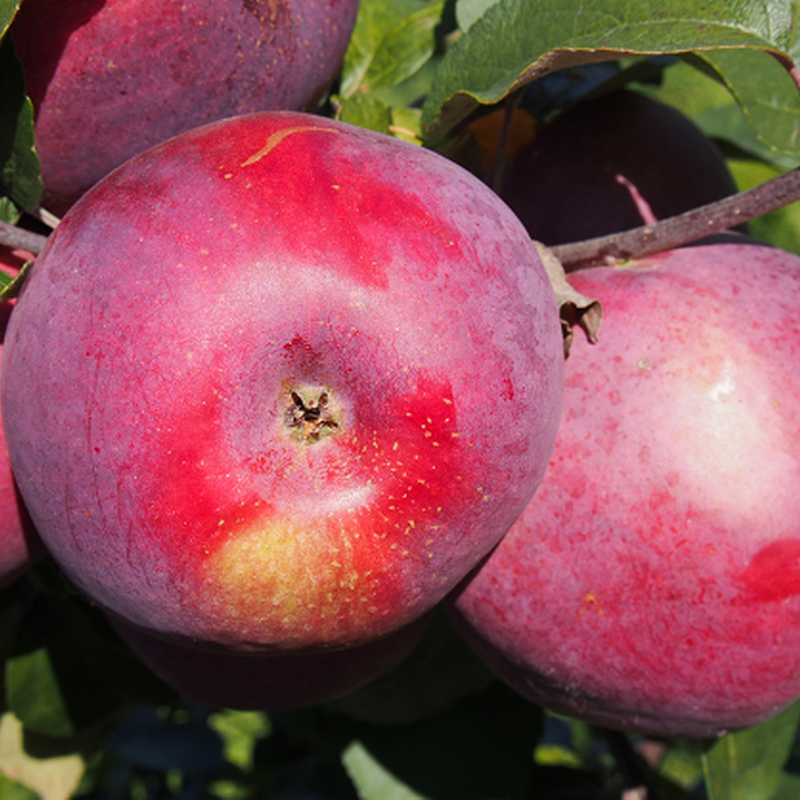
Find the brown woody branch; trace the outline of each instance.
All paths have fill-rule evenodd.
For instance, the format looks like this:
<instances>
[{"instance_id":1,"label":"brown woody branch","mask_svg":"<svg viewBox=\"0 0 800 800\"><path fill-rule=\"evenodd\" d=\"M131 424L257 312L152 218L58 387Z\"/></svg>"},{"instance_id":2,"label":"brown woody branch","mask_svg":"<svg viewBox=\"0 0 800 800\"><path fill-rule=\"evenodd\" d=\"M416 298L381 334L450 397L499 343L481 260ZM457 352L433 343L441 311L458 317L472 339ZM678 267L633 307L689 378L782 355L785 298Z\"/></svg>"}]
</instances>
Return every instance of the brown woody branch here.
<instances>
[{"instance_id":1,"label":"brown woody branch","mask_svg":"<svg viewBox=\"0 0 800 800\"><path fill-rule=\"evenodd\" d=\"M671 218L627 231L574 243L555 246L550 248L568 271L579 268L609 264L654 254L696 241L706 236L724 231L800 199L800 168L796 168L753 188Z\"/></svg>"},{"instance_id":2,"label":"brown woody branch","mask_svg":"<svg viewBox=\"0 0 800 800\"><path fill-rule=\"evenodd\" d=\"M22 249L34 254L38 254L43 249L48 237L4 222L0 220L0 244L8 247Z\"/></svg>"}]
</instances>

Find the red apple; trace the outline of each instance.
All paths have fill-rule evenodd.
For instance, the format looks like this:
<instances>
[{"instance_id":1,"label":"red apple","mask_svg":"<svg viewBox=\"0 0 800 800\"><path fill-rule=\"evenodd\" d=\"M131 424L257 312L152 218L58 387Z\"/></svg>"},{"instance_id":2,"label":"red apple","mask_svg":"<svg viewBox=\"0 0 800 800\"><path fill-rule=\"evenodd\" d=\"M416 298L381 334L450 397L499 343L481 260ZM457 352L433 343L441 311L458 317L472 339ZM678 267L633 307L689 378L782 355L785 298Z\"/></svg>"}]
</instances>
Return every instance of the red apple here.
<instances>
[{"instance_id":1,"label":"red apple","mask_svg":"<svg viewBox=\"0 0 800 800\"><path fill-rule=\"evenodd\" d=\"M29 516L19 495L12 473L2 426L0 426L0 588L10 584L32 563L44 554L43 546L31 523ZM32 253L0 247L0 269L11 275L15 275L26 261L34 258ZM0 356L2 353L2 344L14 301L0 301Z\"/></svg>"},{"instance_id":2,"label":"red apple","mask_svg":"<svg viewBox=\"0 0 800 800\"><path fill-rule=\"evenodd\" d=\"M563 382L563 353L555 297L535 248L520 222L497 196L470 174L432 151L312 114L277 112L234 118L181 135L135 158L103 180L75 205L49 240L14 311L3 361L3 412L15 475L41 536L70 578L97 602L138 627L166 638L214 643L232 650L304 649L359 644L397 630L430 610L489 552L527 505L546 468L557 431Z\"/></svg>"},{"instance_id":3,"label":"red apple","mask_svg":"<svg viewBox=\"0 0 800 800\"><path fill-rule=\"evenodd\" d=\"M355 22L359 0L101 0L24 0L11 29L36 113L35 134L45 187L44 206L61 215L87 188L131 156L178 133L218 119L255 111L313 109L336 76Z\"/></svg>"},{"instance_id":4,"label":"red apple","mask_svg":"<svg viewBox=\"0 0 800 800\"><path fill-rule=\"evenodd\" d=\"M579 103L540 131L531 143L521 148L506 169L500 195L517 214L533 238L548 245L579 241L633 228L688 211L736 192L735 184L719 151L694 123L676 109L632 91L621 91Z\"/></svg>"},{"instance_id":5,"label":"red apple","mask_svg":"<svg viewBox=\"0 0 800 800\"><path fill-rule=\"evenodd\" d=\"M139 658L164 681L185 696L212 707L245 710L278 711L313 705L340 698L370 683L404 661L420 642L430 622L429 614L384 637L358 646L314 653L258 654L242 654L201 649L171 642L149 634L116 618L109 619L117 632Z\"/></svg>"},{"instance_id":6,"label":"red apple","mask_svg":"<svg viewBox=\"0 0 800 800\"><path fill-rule=\"evenodd\" d=\"M455 604L455 620L480 655L510 685L538 704L600 725L657 735L714 736L765 720L800 695L800 372L797 368L800 351L800 259L777 248L730 244L681 249L618 268L585 269L570 276L576 290L603 301L606 313L596 346L576 337L567 364L562 424L549 469L533 501Z\"/></svg>"}]
</instances>

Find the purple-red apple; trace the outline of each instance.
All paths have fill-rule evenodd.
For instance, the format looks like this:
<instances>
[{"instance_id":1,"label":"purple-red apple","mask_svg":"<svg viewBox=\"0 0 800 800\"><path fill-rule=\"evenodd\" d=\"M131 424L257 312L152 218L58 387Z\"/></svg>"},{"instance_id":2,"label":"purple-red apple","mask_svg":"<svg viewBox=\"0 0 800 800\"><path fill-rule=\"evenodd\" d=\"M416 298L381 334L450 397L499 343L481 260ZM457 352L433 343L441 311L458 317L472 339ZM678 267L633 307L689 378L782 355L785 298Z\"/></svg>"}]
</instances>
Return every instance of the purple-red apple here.
<instances>
[{"instance_id":1,"label":"purple-red apple","mask_svg":"<svg viewBox=\"0 0 800 800\"><path fill-rule=\"evenodd\" d=\"M183 134L129 161L90 190L67 214L42 253L13 314L2 365L3 411L16 478L40 534L69 577L98 603L139 628L173 640L197 640L235 650L315 648L363 643L399 629L430 610L488 553L525 508L546 469L557 431L563 385L563 352L555 296L533 244L517 218L495 194L466 171L431 151L319 116L276 111L231 119Z\"/></svg>"},{"instance_id":2,"label":"purple-red apple","mask_svg":"<svg viewBox=\"0 0 800 800\"><path fill-rule=\"evenodd\" d=\"M736 192L736 186L719 151L691 120L674 108L634 92L625 90L583 101L540 130L531 143L520 149L507 167L500 194L522 221L533 238L548 245L579 241L633 228L688 211Z\"/></svg>"},{"instance_id":3,"label":"purple-red apple","mask_svg":"<svg viewBox=\"0 0 800 800\"><path fill-rule=\"evenodd\" d=\"M338 71L355 23L359 0L93 0L24 0L11 29L35 111L35 135L45 189L43 204L59 215L95 182L130 157L180 132L233 115L270 110L311 110L324 95Z\"/></svg>"},{"instance_id":4,"label":"purple-red apple","mask_svg":"<svg viewBox=\"0 0 800 800\"><path fill-rule=\"evenodd\" d=\"M562 422L550 466L534 500L455 603L454 619L469 641L497 674L528 698L547 707L604 726L659 735L714 736L764 720L800 696L800 325L800 258L767 246L723 244L681 249L616 268L585 269L569 276L576 290L603 301L605 314L596 346L577 336L567 361Z\"/></svg>"},{"instance_id":5,"label":"purple-red apple","mask_svg":"<svg viewBox=\"0 0 800 800\"><path fill-rule=\"evenodd\" d=\"M12 473L2 426L0 426L0 587L5 586L14 581L26 567L44 554L43 546L31 523L30 519L18 493ZM11 275L15 275L27 260L31 260L35 257L28 252L0 247L0 269ZM2 353L2 344L14 301L0 301L0 356Z\"/></svg>"},{"instance_id":6,"label":"purple-red apple","mask_svg":"<svg viewBox=\"0 0 800 800\"><path fill-rule=\"evenodd\" d=\"M277 711L313 705L337 699L367 685L404 661L419 643L430 623L430 614L384 637L357 646L313 653L247 654L204 650L156 637L113 617L109 621L134 653L159 677L183 695L212 707L245 710Z\"/></svg>"}]
</instances>

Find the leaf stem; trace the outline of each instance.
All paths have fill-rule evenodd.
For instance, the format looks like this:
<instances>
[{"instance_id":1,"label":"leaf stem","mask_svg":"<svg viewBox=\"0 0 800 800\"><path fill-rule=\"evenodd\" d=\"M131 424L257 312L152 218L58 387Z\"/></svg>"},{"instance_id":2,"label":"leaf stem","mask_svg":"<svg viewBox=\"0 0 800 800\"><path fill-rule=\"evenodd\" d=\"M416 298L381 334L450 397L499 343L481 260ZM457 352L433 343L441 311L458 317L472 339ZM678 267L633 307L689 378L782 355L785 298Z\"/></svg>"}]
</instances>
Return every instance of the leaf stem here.
<instances>
[{"instance_id":1,"label":"leaf stem","mask_svg":"<svg viewBox=\"0 0 800 800\"><path fill-rule=\"evenodd\" d=\"M654 254L696 241L709 235L721 232L800 199L800 168L796 168L746 191L740 192L715 202L663 220L654 225L646 225L626 231L583 241L550 247L568 272L585 267L600 266Z\"/></svg>"}]
</instances>

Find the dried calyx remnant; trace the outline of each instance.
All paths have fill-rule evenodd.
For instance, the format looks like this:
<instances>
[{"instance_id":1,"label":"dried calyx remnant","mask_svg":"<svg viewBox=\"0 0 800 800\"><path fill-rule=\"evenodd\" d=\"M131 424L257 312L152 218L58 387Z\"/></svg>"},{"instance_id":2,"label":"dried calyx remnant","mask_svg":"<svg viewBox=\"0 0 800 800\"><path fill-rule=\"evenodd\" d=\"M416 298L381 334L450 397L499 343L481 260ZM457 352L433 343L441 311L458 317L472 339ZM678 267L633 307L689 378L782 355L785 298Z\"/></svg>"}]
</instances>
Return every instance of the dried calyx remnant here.
<instances>
[{"instance_id":1,"label":"dried calyx remnant","mask_svg":"<svg viewBox=\"0 0 800 800\"><path fill-rule=\"evenodd\" d=\"M318 441L322 438L336 432L340 426L340 408L333 399L329 389L317 387L297 387L285 389L285 398L284 425L290 432L291 438L310 444Z\"/></svg>"}]
</instances>

